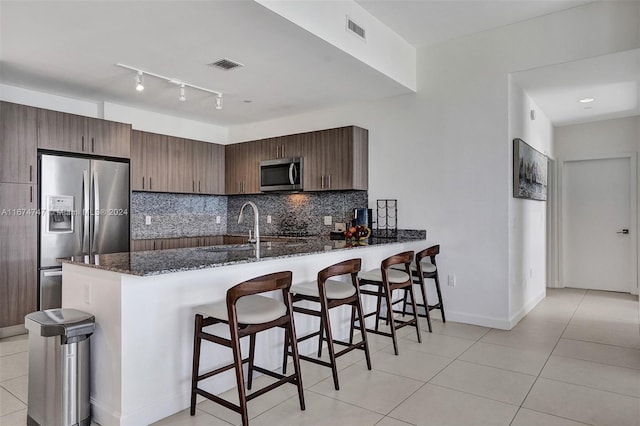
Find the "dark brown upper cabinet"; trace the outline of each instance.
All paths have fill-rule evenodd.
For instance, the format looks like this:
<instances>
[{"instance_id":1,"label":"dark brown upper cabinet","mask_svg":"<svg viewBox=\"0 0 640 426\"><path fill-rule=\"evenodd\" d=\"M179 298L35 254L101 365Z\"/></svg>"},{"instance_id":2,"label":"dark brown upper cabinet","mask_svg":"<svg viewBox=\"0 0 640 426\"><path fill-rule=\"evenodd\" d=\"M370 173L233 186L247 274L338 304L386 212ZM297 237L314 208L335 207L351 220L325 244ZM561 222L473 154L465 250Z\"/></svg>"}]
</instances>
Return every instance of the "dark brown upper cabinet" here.
<instances>
[{"instance_id":1,"label":"dark brown upper cabinet","mask_svg":"<svg viewBox=\"0 0 640 426\"><path fill-rule=\"evenodd\" d=\"M37 108L5 102L0 102L0 182L13 183L37 183Z\"/></svg>"},{"instance_id":2,"label":"dark brown upper cabinet","mask_svg":"<svg viewBox=\"0 0 640 426\"><path fill-rule=\"evenodd\" d=\"M130 143L131 125L43 109L39 109L37 114L38 132L38 148L57 151L98 155L121 158L130 158Z\"/></svg>"},{"instance_id":3,"label":"dark brown upper cabinet","mask_svg":"<svg viewBox=\"0 0 640 426\"><path fill-rule=\"evenodd\" d=\"M213 194L224 194L225 179L225 147L221 145L139 131L132 131L131 166L131 187L133 191L167 192L178 193Z\"/></svg>"},{"instance_id":4,"label":"dark brown upper cabinet","mask_svg":"<svg viewBox=\"0 0 640 426\"><path fill-rule=\"evenodd\" d=\"M338 128L318 131L303 134L304 180L304 191L353 190L368 190L368 130L355 126Z\"/></svg>"}]
</instances>

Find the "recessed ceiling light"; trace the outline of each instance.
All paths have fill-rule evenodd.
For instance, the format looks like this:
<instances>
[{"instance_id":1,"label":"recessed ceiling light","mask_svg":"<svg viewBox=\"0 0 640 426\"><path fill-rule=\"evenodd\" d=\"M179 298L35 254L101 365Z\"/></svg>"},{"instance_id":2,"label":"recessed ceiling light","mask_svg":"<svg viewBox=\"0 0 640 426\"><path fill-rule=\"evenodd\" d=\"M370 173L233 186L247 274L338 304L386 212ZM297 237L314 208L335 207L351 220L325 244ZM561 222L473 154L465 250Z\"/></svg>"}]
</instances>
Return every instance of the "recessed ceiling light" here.
<instances>
[{"instance_id":1,"label":"recessed ceiling light","mask_svg":"<svg viewBox=\"0 0 640 426\"><path fill-rule=\"evenodd\" d=\"M593 98L586 97L588 98L583 98L578 101L581 103L589 103L595 101L595 99Z\"/></svg>"}]
</instances>

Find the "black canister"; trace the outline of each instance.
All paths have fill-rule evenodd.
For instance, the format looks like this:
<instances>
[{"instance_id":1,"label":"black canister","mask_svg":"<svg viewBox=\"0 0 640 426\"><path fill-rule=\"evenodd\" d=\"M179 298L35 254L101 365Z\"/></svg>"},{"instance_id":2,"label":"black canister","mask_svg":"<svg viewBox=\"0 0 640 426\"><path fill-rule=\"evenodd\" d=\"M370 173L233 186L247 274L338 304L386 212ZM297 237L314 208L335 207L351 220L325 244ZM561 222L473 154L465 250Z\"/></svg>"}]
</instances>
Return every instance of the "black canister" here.
<instances>
[{"instance_id":1,"label":"black canister","mask_svg":"<svg viewBox=\"0 0 640 426\"><path fill-rule=\"evenodd\" d=\"M355 208L353 214L354 214L354 218L352 222L352 226L363 225L367 226L370 229L372 229L372 209L362 208Z\"/></svg>"}]
</instances>

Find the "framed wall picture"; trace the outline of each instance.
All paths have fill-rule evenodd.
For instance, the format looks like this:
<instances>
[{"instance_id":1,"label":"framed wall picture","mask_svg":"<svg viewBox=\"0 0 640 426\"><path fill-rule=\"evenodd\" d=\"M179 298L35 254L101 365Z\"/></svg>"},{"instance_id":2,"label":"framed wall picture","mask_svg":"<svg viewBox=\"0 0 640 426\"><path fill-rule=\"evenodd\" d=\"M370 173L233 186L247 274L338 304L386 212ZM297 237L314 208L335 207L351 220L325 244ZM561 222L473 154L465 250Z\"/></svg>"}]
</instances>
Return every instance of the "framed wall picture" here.
<instances>
[{"instance_id":1,"label":"framed wall picture","mask_svg":"<svg viewBox=\"0 0 640 426\"><path fill-rule=\"evenodd\" d=\"M517 138L513 140L513 180L513 196L517 198L521 198L544 201L547 201L547 157L543 154L533 148L521 139Z\"/></svg>"}]
</instances>

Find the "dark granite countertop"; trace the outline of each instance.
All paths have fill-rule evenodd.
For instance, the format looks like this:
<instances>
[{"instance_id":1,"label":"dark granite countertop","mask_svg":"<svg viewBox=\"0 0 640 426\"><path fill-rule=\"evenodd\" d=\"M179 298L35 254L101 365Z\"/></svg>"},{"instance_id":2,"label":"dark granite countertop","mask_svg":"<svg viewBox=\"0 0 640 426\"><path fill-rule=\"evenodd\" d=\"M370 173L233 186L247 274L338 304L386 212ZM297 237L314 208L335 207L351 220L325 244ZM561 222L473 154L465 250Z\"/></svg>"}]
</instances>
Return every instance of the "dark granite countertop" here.
<instances>
[{"instance_id":1,"label":"dark granite countertop","mask_svg":"<svg viewBox=\"0 0 640 426\"><path fill-rule=\"evenodd\" d=\"M374 246L424 240L425 235L402 235L395 238L374 238L361 242L356 242L341 240L332 240L327 237L319 237L302 241L264 242L260 244L259 258L256 254L255 245L243 244L135 252L118 253L89 256L78 256L58 260L61 262L121 273L140 276L150 276L168 273L263 261L283 258L321 253L329 251L359 249Z\"/></svg>"}]
</instances>

